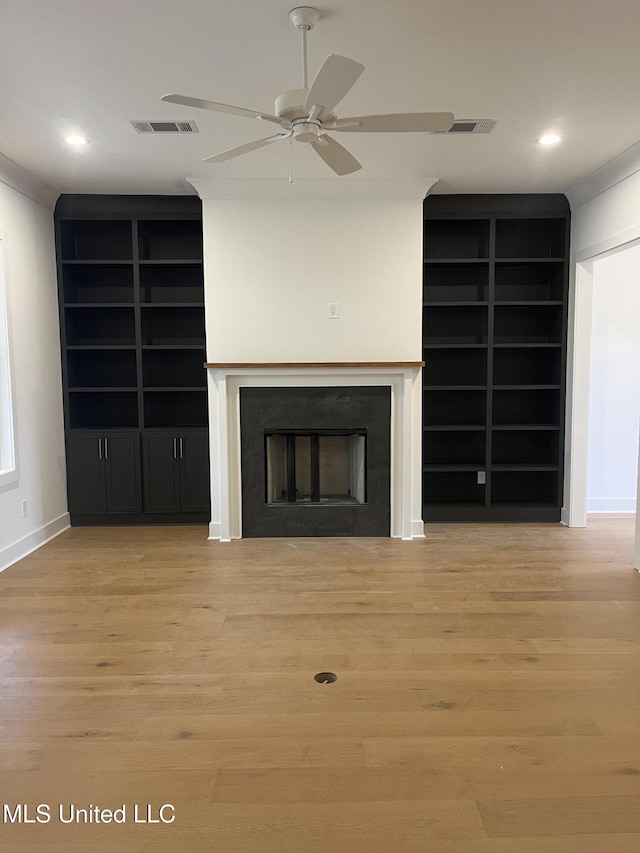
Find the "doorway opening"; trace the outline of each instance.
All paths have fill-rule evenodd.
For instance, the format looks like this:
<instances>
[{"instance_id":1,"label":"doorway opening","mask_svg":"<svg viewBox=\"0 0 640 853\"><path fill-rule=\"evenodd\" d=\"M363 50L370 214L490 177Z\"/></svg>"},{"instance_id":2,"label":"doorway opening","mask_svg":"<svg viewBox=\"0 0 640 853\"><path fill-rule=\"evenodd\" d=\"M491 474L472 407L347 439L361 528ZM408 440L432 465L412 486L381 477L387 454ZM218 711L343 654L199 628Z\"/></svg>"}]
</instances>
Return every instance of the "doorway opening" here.
<instances>
[{"instance_id":1,"label":"doorway opening","mask_svg":"<svg viewBox=\"0 0 640 853\"><path fill-rule=\"evenodd\" d=\"M599 310L599 295L603 297L619 314L634 310L610 282L597 295L594 304L594 288L599 287L609 270L602 266L603 262L614 259L614 265L620 264L626 278L631 278L635 305L640 285L640 240L636 239L617 246L605 252L579 258L575 270L572 334L573 342L571 393L567 403L571 426L566 448L568 477L565 482L564 521L571 527L584 527L587 523L589 478L590 406L592 371L592 336L595 312ZM623 462L631 479L631 489L627 488L629 502L627 513L630 517L634 494L636 511L640 503L640 480L637 451L639 439L637 415L623 415L627 437L626 445L631 448ZM616 369L628 386L640 384L640 372L628 352ZM640 513L635 511L635 553L633 565L640 571ZM601 399L602 415L610 420L621 417L616 407ZM614 331L615 349L620 348L619 331ZM635 329L637 330L640 319L635 313ZM591 488L598 481L591 475ZM604 471L608 463L601 461L600 466ZM638 337L636 332L633 336L633 342ZM635 443L631 434L635 430ZM610 437L605 444L612 443ZM600 503L600 513L604 504Z\"/></svg>"},{"instance_id":2,"label":"doorway opening","mask_svg":"<svg viewBox=\"0 0 640 853\"><path fill-rule=\"evenodd\" d=\"M638 482L638 447L640 424L640 244L596 260L593 265L592 306L587 479L587 513L635 514Z\"/></svg>"}]
</instances>

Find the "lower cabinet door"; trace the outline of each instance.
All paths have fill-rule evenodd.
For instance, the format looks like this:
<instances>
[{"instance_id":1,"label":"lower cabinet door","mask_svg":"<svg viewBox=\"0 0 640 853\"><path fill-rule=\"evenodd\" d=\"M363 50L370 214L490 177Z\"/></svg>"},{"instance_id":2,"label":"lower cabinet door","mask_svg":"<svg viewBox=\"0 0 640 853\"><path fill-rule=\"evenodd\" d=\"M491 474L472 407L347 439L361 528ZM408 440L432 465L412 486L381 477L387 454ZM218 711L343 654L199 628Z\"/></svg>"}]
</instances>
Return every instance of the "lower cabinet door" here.
<instances>
[{"instance_id":1,"label":"lower cabinet door","mask_svg":"<svg viewBox=\"0 0 640 853\"><path fill-rule=\"evenodd\" d=\"M103 432L71 432L67 438L67 458L69 490L68 494L69 512L73 514L101 514L106 512L106 504Z\"/></svg>"},{"instance_id":2,"label":"lower cabinet door","mask_svg":"<svg viewBox=\"0 0 640 853\"><path fill-rule=\"evenodd\" d=\"M181 432L179 437L181 507L183 512L210 512L210 486L209 445L208 430L188 432Z\"/></svg>"},{"instance_id":3,"label":"lower cabinet door","mask_svg":"<svg viewBox=\"0 0 640 853\"><path fill-rule=\"evenodd\" d=\"M137 432L120 432L104 432L104 453L106 500L106 512L111 513L140 513L142 508L141 468L140 451L140 438Z\"/></svg>"},{"instance_id":4,"label":"lower cabinet door","mask_svg":"<svg viewBox=\"0 0 640 853\"><path fill-rule=\"evenodd\" d=\"M180 479L179 440L176 432L144 432L143 437L144 481L144 504L146 512L154 513L175 513L180 512Z\"/></svg>"}]
</instances>

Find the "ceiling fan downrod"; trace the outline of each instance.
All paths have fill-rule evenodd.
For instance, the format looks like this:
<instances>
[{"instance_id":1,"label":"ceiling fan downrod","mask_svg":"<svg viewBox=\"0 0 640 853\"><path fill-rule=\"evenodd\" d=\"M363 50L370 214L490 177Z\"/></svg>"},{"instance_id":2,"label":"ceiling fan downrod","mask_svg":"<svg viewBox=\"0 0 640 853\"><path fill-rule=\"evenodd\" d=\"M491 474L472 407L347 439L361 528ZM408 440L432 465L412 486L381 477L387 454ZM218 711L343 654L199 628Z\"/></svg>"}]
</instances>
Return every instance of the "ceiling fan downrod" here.
<instances>
[{"instance_id":1,"label":"ceiling fan downrod","mask_svg":"<svg viewBox=\"0 0 640 853\"><path fill-rule=\"evenodd\" d=\"M321 15L314 7L301 6L293 9L289 12L289 16L292 23L301 33L302 41L302 58L303 80L303 88L308 90L308 73L307 50L307 33L315 24Z\"/></svg>"}]
</instances>

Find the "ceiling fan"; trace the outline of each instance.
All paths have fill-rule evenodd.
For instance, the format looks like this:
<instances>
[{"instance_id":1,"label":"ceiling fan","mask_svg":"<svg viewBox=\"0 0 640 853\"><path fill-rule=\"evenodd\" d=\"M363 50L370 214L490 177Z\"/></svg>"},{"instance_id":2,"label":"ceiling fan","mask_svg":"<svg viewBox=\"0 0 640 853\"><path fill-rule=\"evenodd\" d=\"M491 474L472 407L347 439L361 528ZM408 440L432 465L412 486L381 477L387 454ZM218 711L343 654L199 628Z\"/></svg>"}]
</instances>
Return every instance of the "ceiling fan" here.
<instances>
[{"instance_id":1,"label":"ceiling fan","mask_svg":"<svg viewBox=\"0 0 640 853\"><path fill-rule=\"evenodd\" d=\"M333 110L354 85L364 70L364 66L359 62L334 54L328 55L309 88L308 83L306 35L320 17L319 12L312 7L303 6L291 9L289 16L292 23L302 34L303 87L280 94L275 100L274 114L266 113L178 94L166 94L162 101L270 122L281 127L280 132L219 153L202 161L208 163L220 163L284 139L290 139L309 144L329 167L338 175L350 174L362 168L356 158L326 132L445 132L453 126L454 116L451 112L387 114L338 118Z\"/></svg>"}]
</instances>

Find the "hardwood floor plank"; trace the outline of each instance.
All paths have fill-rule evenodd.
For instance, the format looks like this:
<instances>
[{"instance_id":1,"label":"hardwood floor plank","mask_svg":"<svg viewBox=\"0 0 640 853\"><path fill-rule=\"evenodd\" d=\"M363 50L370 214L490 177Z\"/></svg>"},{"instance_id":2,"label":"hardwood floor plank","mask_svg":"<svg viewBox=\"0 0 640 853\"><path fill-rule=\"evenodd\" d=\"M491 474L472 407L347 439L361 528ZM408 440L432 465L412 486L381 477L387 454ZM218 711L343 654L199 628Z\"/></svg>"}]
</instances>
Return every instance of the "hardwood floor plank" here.
<instances>
[{"instance_id":1,"label":"hardwood floor plank","mask_svg":"<svg viewBox=\"0 0 640 853\"><path fill-rule=\"evenodd\" d=\"M0 720L0 738L13 744L20 743L31 743L40 739L64 741L78 739L131 741L135 739L145 719L143 716L136 717L124 712L121 716L92 714L84 717L64 715L60 718L40 717L35 721L28 718L2 716Z\"/></svg>"},{"instance_id":2,"label":"hardwood floor plank","mask_svg":"<svg viewBox=\"0 0 640 853\"><path fill-rule=\"evenodd\" d=\"M640 702L632 699L621 705L610 705L604 708L594 709L593 716L594 723L598 726L604 735L619 735L631 738L640 737Z\"/></svg>"},{"instance_id":3,"label":"hardwood floor plank","mask_svg":"<svg viewBox=\"0 0 640 853\"><path fill-rule=\"evenodd\" d=\"M68 841L58 842L54 841L34 842L24 839L20 839L18 848L15 842L4 843L0 840L0 853L146 853L147 847L142 841L135 841L127 842L127 847L123 847L122 841L107 841L103 843L92 841L82 842Z\"/></svg>"},{"instance_id":4,"label":"hardwood floor plank","mask_svg":"<svg viewBox=\"0 0 640 853\"><path fill-rule=\"evenodd\" d=\"M413 670L432 672L472 671L479 672L488 670L510 672L561 672L640 673L640 658L637 654L611 653L592 654L535 652L532 648L529 654L463 653L420 654L402 653L353 653L349 655L350 668L361 670L386 670L390 671Z\"/></svg>"},{"instance_id":5,"label":"hardwood floor plank","mask_svg":"<svg viewBox=\"0 0 640 853\"><path fill-rule=\"evenodd\" d=\"M4 803L47 803L54 804L85 803L89 800L95 804L102 803L107 807L111 804L152 802L157 803L169 802L174 798L180 802L188 802L199 807L206 807L211 801L216 775L216 770L178 770L149 772L146 768L136 771L113 771L100 767L94 767L84 771L77 768L73 773L61 772L59 768L47 771L38 770L1 772L0 777L0 792Z\"/></svg>"},{"instance_id":6,"label":"hardwood floor plank","mask_svg":"<svg viewBox=\"0 0 640 853\"><path fill-rule=\"evenodd\" d=\"M74 740L55 744L39 742L0 748L1 759L13 770L52 772L63 764L67 773L87 773L99 766L102 772L139 772L144 769L150 773L194 770L198 771L207 770L215 771L219 768L277 768L322 767L348 768L364 766L362 743L360 738L334 738L330 739L256 738L249 737L228 741L223 740L194 742L186 735L174 742L146 741L126 742L110 741L107 745L94 739Z\"/></svg>"},{"instance_id":7,"label":"hardwood floor plank","mask_svg":"<svg viewBox=\"0 0 640 853\"><path fill-rule=\"evenodd\" d=\"M561 839L540 838L510 839L499 838L483 839L470 837L437 839L437 853L636 853L640 846L640 834L596 835L565 836ZM388 853L392 850L404 853L425 853L425 842L420 839L412 842L405 839L395 841L390 848L388 837L368 838L362 842L352 836L349 840L333 839L331 848L327 847L323 839L317 842L304 841L304 846L293 846L285 847L277 840L272 840L265 835L257 848L254 838L247 843L237 836L229 840L225 853L284 853L327 853L328 849L333 853ZM193 833L189 840L188 853L211 853L211 839L204 833ZM143 853L175 853L175 846L161 842L146 847ZM37 853L47 853L38 849Z\"/></svg>"},{"instance_id":8,"label":"hardwood floor plank","mask_svg":"<svg viewBox=\"0 0 640 853\"><path fill-rule=\"evenodd\" d=\"M220 632L221 638L250 637L260 640L277 637L288 637L295 640L308 636L315 638L325 636L335 638L366 637L428 638L450 633L470 637L504 638L513 637L555 637L559 635L574 637L605 637L610 629L611 617L582 615L572 619L566 616L535 616L528 614L460 614L452 612L444 614L387 614L383 623L378 615L347 614L343 615L275 616L262 615L242 617L228 616ZM616 620L618 636L625 638L640 639L640 620L622 612Z\"/></svg>"},{"instance_id":9,"label":"hardwood floor plank","mask_svg":"<svg viewBox=\"0 0 640 853\"><path fill-rule=\"evenodd\" d=\"M478 801L478 807L489 837L502 836L539 835L558 836L579 834L640 833L640 794L636 796L577 797L482 800Z\"/></svg>"},{"instance_id":10,"label":"hardwood floor plank","mask_svg":"<svg viewBox=\"0 0 640 853\"><path fill-rule=\"evenodd\" d=\"M486 781L487 775L515 775L518 770L523 777L531 771L542 768L551 773L560 773L570 766L573 773L594 776L603 774L628 776L635 781L640 796L640 737L634 740L624 737L593 736L586 742L584 736L556 736L552 737L442 737L364 738L364 750L367 767L424 768L433 773L460 773L477 783Z\"/></svg>"},{"instance_id":11,"label":"hardwood floor plank","mask_svg":"<svg viewBox=\"0 0 640 853\"><path fill-rule=\"evenodd\" d=\"M435 799L427 802L397 801L332 803L329 809L323 804L298 802L294 809L286 805L248 805L232 803L216 804L212 812L217 825L216 844L226 853L235 849L234 843L239 825L243 830L243 842L247 850L262 851L265 842L278 843L281 851L305 851L309 849L329 851L370 851L382 838L395 840L393 850L406 850L422 844L422 851L451 837L467 842L486 837L474 801Z\"/></svg>"},{"instance_id":12,"label":"hardwood floor plank","mask_svg":"<svg viewBox=\"0 0 640 853\"><path fill-rule=\"evenodd\" d=\"M572 769L568 771L554 767L531 766L525 774L519 769L512 770L503 765L502 769L485 772L482 781L474 782L472 786L476 800L495 799L538 799L547 797L563 798L568 794L579 797L636 796L640 795L640 781L636 772L637 764L632 762L628 765L621 764L616 768L599 767L586 772L574 770L572 763L568 761L567 766Z\"/></svg>"},{"instance_id":13,"label":"hardwood floor plank","mask_svg":"<svg viewBox=\"0 0 640 853\"><path fill-rule=\"evenodd\" d=\"M249 731L253 737L284 737L293 731L304 737L312 737L321 731L323 737L418 737L427 732L432 736L445 737L460 735L470 738L493 736L529 736L552 737L568 735L593 736L603 733L588 715L580 710L563 707L538 708L530 714L497 710L484 711L473 708L447 713L445 708L415 711L363 711L322 713L266 714L175 715L149 716L144 720L137 735L137 739L170 741L182 738L186 730L191 738L208 740L229 739L246 736Z\"/></svg>"},{"instance_id":14,"label":"hardwood floor plank","mask_svg":"<svg viewBox=\"0 0 640 853\"><path fill-rule=\"evenodd\" d=\"M598 654L631 655L637 656L640 652L640 641L632 638L622 638L615 636L604 636L595 638L566 637L546 638L531 638L531 645L537 652L548 654Z\"/></svg>"},{"instance_id":15,"label":"hardwood floor plank","mask_svg":"<svg viewBox=\"0 0 640 853\"><path fill-rule=\"evenodd\" d=\"M213 797L213 802L252 805L260 804L332 804L348 803L419 802L462 799L467 805L474 800L468 796L472 790L470 782L453 775L447 776L403 769L373 768L353 768L337 769L327 767L311 770L307 768L263 769L223 769L218 772Z\"/></svg>"}]
</instances>

